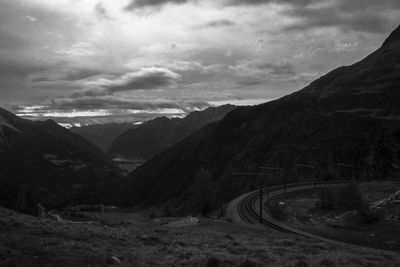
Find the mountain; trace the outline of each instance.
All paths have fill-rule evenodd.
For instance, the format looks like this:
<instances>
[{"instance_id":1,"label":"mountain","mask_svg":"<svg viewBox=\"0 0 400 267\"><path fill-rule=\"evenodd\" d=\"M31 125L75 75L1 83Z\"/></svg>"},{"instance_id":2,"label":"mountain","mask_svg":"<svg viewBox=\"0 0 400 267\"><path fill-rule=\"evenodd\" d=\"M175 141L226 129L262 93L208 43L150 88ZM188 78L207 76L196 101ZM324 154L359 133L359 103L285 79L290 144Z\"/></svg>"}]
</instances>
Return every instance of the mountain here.
<instances>
[{"instance_id":1,"label":"mountain","mask_svg":"<svg viewBox=\"0 0 400 267\"><path fill-rule=\"evenodd\" d=\"M211 107L201 111L195 111L190 113L184 118L174 118L160 117L142 124L138 128L130 129L115 139L107 153L117 158L118 157L140 159L146 160L170 146L176 143L185 137L198 130L209 123L221 120L224 116L236 107L232 105L225 105L218 107Z\"/></svg>"},{"instance_id":2,"label":"mountain","mask_svg":"<svg viewBox=\"0 0 400 267\"><path fill-rule=\"evenodd\" d=\"M115 181L119 179L117 168L109 161L101 150L91 143L78 135L72 133L51 120L41 121L32 121L20 118L10 112L0 108L0 203L11 208L15 208L18 202L17 198L19 194L32 209L32 203L40 202L51 207L75 199L90 200L91 196L88 192L96 190L103 184Z\"/></svg>"},{"instance_id":3,"label":"mountain","mask_svg":"<svg viewBox=\"0 0 400 267\"><path fill-rule=\"evenodd\" d=\"M89 125L78 127L75 126L69 129L70 131L79 135L85 138L90 141L97 146L103 151L106 152L110 147L112 143L116 138L129 129L137 127L138 126L131 123L106 123L104 124L99 124Z\"/></svg>"},{"instance_id":4,"label":"mountain","mask_svg":"<svg viewBox=\"0 0 400 267\"><path fill-rule=\"evenodd\" d=\"M251 107L240 107L228 113L223 120L206 126L154 157L145 164L128 175L128 183L123 186L125 202L130 205L150 206L168 202L186 213L192 212L193 208L188 204L198 181L206 171L212 175L212 184L217 194L224 202L251 188L257 177L230 175L235 171L260 172L257 166L279 166L287 169L284 173L273 172L269 184L275 184L306 179L313 175L311 171L295 167L297 163L310 164L315 166L318 179L350 178L352 170L340 163L354 165L353 176L367 179L400 178L399 172L394 166L399 166L400 150L400 28L397 28L378 50L354 65L339 68L316 80L302 90L274 101Z\"/></svg>"}]
</instances>

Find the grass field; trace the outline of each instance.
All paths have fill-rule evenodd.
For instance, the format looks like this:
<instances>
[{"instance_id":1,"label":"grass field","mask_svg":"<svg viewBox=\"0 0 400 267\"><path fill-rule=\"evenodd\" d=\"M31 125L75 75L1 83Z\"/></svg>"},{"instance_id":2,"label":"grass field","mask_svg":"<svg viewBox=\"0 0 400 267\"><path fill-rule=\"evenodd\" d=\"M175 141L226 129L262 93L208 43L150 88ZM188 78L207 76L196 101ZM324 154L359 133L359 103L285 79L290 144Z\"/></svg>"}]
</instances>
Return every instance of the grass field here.
<instances>
[{"instance_id":1,"label":"grass field","mask_svg":"<svg viewBox=\"0 0 400 267\"><path fill-rule=\"evenodd\" d=\"M134 221L133 217L128 220L108 220L90 223L56 222L15 213L9 210L0 208L0 266L106 266L110 264L109 257L114 256L121 260L120 266L400 266L400 254L330 244L315 240L284 234L257 226L248 226L231 223L224 220L213 220L201 218L197 225L182 227L169 227L168 222L180 220L177 218L157 218L153 220Z\"/></svg>"}]
</instances>

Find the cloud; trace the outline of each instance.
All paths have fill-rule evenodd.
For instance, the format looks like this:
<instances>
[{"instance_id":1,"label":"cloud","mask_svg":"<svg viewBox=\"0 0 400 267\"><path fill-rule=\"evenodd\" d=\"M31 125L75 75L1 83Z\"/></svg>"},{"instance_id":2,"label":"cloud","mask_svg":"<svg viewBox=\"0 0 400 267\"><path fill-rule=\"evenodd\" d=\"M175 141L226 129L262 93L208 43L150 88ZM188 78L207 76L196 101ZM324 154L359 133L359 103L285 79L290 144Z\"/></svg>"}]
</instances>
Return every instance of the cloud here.
<instances>
[{"instance_id":1,"label":"cloud","mask_svg":"<svg viewBox=\"0 0 400 267\"><path fill-rule=\"evenodd\" d=\"M22 79L26 78L29 74L39 71L45 70L45 66L44 66L40 64L36 64L36 62L21 62L21 60L17 58L12 59L8 59L4 58L0 60L0 76L14 76L19 77Z\"/></svg>"},{"instance_id":2,"label":"cloud","mask_svg":"<svg viewBox=\"0 0 400 267\"><path fill-rule=\"evenodd\" d=\"M181 79L181 75L166 68L158 67L146 67L148 68L143 68L139 71L126 74L119 78L115 80L109 81L104 81L104 86L108 91L113 92L134 90L155 89L159 88L166 87L180 80Z\"/></svg>"},{"instance_id":3,"label":"cloud","mask_svg":"<svg viewBox=\"0 0 400 267\"><path fill-rule=\"evenodd\" d=\"M237 65L232 66L228 67L239 75L246 76L265 76L279 78L277 77L282 77L291 76L296 74L293 65L288 62L279 62L273 63L261 61L262 60L246 60L238 61Z\"/></svg>"},{"instance_id":4,"label":"cloud","mask_svg":"<svg viewBox=\"0 0 400 267\"><path fill-rule=\"evenodd\" d=\"M104 6L102 2L98 2L100 3L97 3L94 9L94 12L97 17L101 19L112 19L109 16L107 11Z\"/></svg>"},{"instance_id":5,"label":"cloud","mask_svg":"<svg viewBox=\"0 0 400 267\"><path fill-rule=\"evenodd\" d=\"M299 20L285 28L292 30L301 30L313 28L328 27L339 27L344 30L352 30L364 32L380 33L389 27L389 20L385 11L386 10L380 10L372 3L363 6L358 0L359 5L349 4L344 2L338 1L335 6L295 6L283 12L283 14Z\"/></svg>"},{"instance_id":6,"label":"cloud","mask_svg":"<svg viewBox=\"0 0 400 267\"><path fill-rule=\"evenodd\" d=\"M204 27L213 27L211 28L217 27L221 27L232 26L236 24L232 21L227 19L222 19L220 20L214 20L209 22L204 25Z\"/></svg>"},{"instance_id":7,"label":"cloud","mask_svg":"<svg viewBox=\"0 0 400 267\"><path fill-rule=\"evenodd\" d=\"M143 113L147 113L152 114L156 113L160 114L167 113L187 113L192 111L206 108L210 106L210 104L203 101L183 101L167 99L149 99L145 100L139 99L137 100L110 95L106 96L87 97L75 98L59 98L43 104L34 106L25 105L13 106L13 110L22 117L34 117L38 118L49 117L58 117L62 118L75 116L79 117L87 115L87 117L96 116L106 116Z\"/></svg>"},{"instance_id":8,"label":"cloud","mask_svg":"<svg viewBox=\"0 0 400 267\"><path fill-rule=\"evenodd\" d=\"M98 75L102 74L102 72L98 70L82 68L77 68L63 67L59 68L53 66L53 68L48 67L47 70L35 73L30 76L31 78L30 80L34 82L40 82L61 81L77 81L89 78Z\"/></svg>"},{"instance_id":9,"label":"cloud","mask_svg":"<svg viewBox=\"0 0 400 267\"><path fill-rule=\"evenodd\" d=\"M393 18L392 16L388 16L388 12L395 10L400 10L400 1L396 0L383 0L379 1L373 0L337 0L333 1L329 0L224 0L225 5L230 6L245 5L250 6L268 4L273 4L283 6L282 14L297 20L291 25L283 28L290 30L302 30L314 28L329 27L339 27L345 30L350 30L373 33L378 33L387 30L391 27L392 23L390 23Z\"/></svg>"},{"instance_id":10,"label":"cloud","mask_svg":"<svg viewBox=\"0 0 400 267\"><path fill-rule=\"evenodd\" d=\"M278 4L291 5L295 5L302 6L312 4L312 3L320 1L321 0L224 0L223 2L227 5L253 5L272 4L270 3Z\"/></svg>"},{"instance_id":11,"label":"cloud","mask_svg":"<svg viewBox=\"0 0 400 267\"><path fill-rule=\"evenodd\" d=\"M174 4L183 4L189 2L189 0L132 0L129 5L125 7L125 10L131 11L131 10L144 8L147 7L158 7L167 4L171 3Z\"/></svg>"},{"instance_id":12,"label":"cloud","mask_svg":"<svg viewBox=\"0 0 400 267\"><path fill-rule=\"evenodd\" d=\"M92 81L88 81L86 85L92 88L79 91L73 94L74 97L87 96L92 96L111 95L117 92L140 90L149 90L153 89L166 88L180 81L182 77L181 75L167 68L159 67L146 67L134 72L127 73L121 76L113 78L102 78Z\"/></svg>"}]
</instances>

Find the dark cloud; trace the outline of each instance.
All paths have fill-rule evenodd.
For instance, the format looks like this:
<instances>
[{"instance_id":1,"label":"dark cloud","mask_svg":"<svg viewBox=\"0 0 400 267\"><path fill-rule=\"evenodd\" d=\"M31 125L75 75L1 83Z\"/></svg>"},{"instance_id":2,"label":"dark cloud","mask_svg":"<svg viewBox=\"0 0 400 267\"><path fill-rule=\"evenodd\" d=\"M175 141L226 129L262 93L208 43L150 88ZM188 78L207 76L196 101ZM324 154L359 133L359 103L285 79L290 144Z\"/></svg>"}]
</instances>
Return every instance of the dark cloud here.
<instances>
[{"instance_id":1,"label":"dark cloud","mask_svg":"<svg viewBox=\"0 0 400 267\"><path fill-rule=\"evenodd\" d=\"M339 27L343 30L353 30L363 32L379 33L388 30L392 26L391 19L387 14L388 11L396 10L400 10L400 1L396 0L337 0L333 1L327 0L225 0L225 5L252 5L273 4L284 5L288 7L282 11L284 15L298 19L295 23L284 28L290 30L302 30L319 27Z\"/></svg>"},{"instance_id":2,"label":"dark cloud","mask_svg":"<svg viewBox=\"0 0 400 267\"><path fill-rule=\"evenodd\" d=\"M267 73L273 75L294 75L295 71L292 64L288 62L279 62L273 63L269 62L265 62L261 60L243 60L238 62L238 64L234 66L230 66L229 68L246 74L253 73L257 74L261 73L265 74Z\"/></svg>"},{"instance_id":3,"label":"dark cloud","mask_svg":"<svg viewBox=\"0 0 400 267\"><path fill-rule=\"evenodd\" d=\"M301 6L308 5L317 2L321 2L321 0L224 0L223 2L227 5L258 5L275 3L276 4L292 5Z\"/></svg>"},{"instance_id":4,"label":"dark cloud","mask_svg":"<svg viewBox=\"0 0 400 267\"><path fill-rule=\"evenodd\" d=\"M110 20L111 18L108 14L108 13L104 6L102 2L98 2L100 3L97 3L94 9L94 12L96 16L100 19L105 19Z\"/></svg>"},{"instance_id":5,"label":"dark cloud","mask_svg":"<svg viewBox=\"0 0 400 267\"><path fill-rule=\"evenodd\" d=\"M244 60L240 61L235 65L229 67L232 72L238 77L237 81L239 85L244 86L250 86L257 85L270 82L292 82L297 80L297 74L293 65L289 62L267 62L260 60Z\"/></svg>"},{"instance_id":6,"label":"dark cloud","mask_svg":"<svg viewBox=\"0 0 400 267\"><path fill-rule=\"evenodd\" d=\"M290 17L300 19L296 23L289 26L285 29L294 30L301 30L319 27L339 27L344 30L352 30L364 32L370 32L379 33L386 30L391 25L390 20L385 13L386 9L382 8L382 6L376 6L372 3L365 5L361 5L360 0L355 2L359 2L359 6L345 2L338 1L336 6L332 7L326 6L313 7L307 6L295 6L288 10L284 11L284 14Z\"/></svg>"},{"instance_id":7,"label":"dark cloud","mask_svg":"<svg viewBox=\"0 0 400 267\"><path fill-rule=\"evenodd\" d=\"M221 27L232 26L236 24L233 21L225 19L220 19L222 20L217 20L211 21L204 25L204 27Z\"/></svg>"},{"instance_id":8,"label":"dark cloud","mask_svg":"<svg viewBox=\"0 0 400 267\"><path fill-rule=\"evenodd\" d=\"M115 80L108 84L106 83L104 86L108 91L113 92L134 90L155 89L169 86L180 79L180 74L174 72L170 70L165 68L152 67L150 68L145 68L139 71L127 74Z\"/></svg>"},{"instance_id":9,"label":"dark cloud","mask_svg":"<svg viewBox=\"0 0 400 267\"><path fill-rule=\"evenodd\" d=\"M124 9L129 11L146 7L154 7L161 6L165 4L171 3L176 4L183 4L188 2L191 0L132 0L130 4Z\"/></svg>"},{"instance_id":10,"label":"dark cloud","mask_svg":"<svg viewBox=\"0 0 400 267\"><path fill-rule=\"evenodd\" d=\"M166 68L156 67L148 67L135 72L128 73L122 76L112 79L105 79L103 78L93 82L93 88L80 91L74 93L73 96L75 97L88 96L92 96L111 95L117 92L139 90L149 90L154 89L165 88L176 83L181 80L181 75Z\"/></svg>"},{"instance_id":11,"label":"dark cloud","mask_svg":"<svg viewBox=\"0 0 400 267\"><path fill-rule=\"evenodd\" d=\"M12 76L19 77L22 79L26 78L29 75L35 72L42 71L46 69L46 66L43 65L37 62L24 61L23 59L15 58L10 58L2 57L4 58L0 58L0 76Z\"/></svg>"},{"instance_id":12,"label":"dark cloud","mask_svg":"<svg viewBox=\"0 0 400 267\"><path fill-rule=\"evenodd\" d=\"M49 66L47 71L43 72L35 73L31 80L31 81L36 82L60 81L76 81L81 80L97 75L101 74L101 71L97 70L88 69L84 69L74 68L70 69L66 68L67 69L60 68L62 69L56 69L55 71L51 71Z\"/></svg>"},{"instance_id":13,"label":"dark cloud","mask_svg":"<svg viewBox=\"0 0 400 267\"><path fill-rule=\"evenodd\" d=\"M272 63L256 61L250 65L260 70L268 72L274 75L291 75L295 74L295 73L293 65L287 62L276 63Z\"/></svg>"}]
</instances>

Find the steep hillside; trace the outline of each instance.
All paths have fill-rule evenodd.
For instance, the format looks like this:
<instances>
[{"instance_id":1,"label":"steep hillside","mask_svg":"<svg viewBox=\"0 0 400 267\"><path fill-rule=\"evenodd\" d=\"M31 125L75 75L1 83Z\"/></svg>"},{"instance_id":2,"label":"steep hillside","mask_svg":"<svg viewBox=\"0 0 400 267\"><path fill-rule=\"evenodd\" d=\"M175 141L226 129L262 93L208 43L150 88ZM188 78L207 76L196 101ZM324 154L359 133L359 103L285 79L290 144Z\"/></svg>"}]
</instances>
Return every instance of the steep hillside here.
<instances>
[{"instance_id":1,"label":"steep hillside","mask_svg":"<svg viewBox=\"0 0 400 267\"><path fill-rule=\"evenodd\" d=\"M210 107L203 111L190 112L184 119L174 118L160 117L145 123L134 129L130 129L117 138L113 143L108 152L111 156L119 157L141 159L145 160L160 152L166 148L176 143L185 137L198 130L209 123L221 120L227 113L233 110L236 106L228 105L217 107Z\"/></svg>"},{"instance_id":2,"label":"steep hillside","mask_svg":"<svg viewBox=\"0 0 400 267\"><path fill-rule=\"evenodd\" d=\"M92 189L97 188L102 184L117 180L119 176L115 167L96 146L85 139L67 130L51 120L43 121L33 121L22 119L3 109L0 109L0 181L2 185L0 190L1 200L4 205L14 208L18 205L31 205L35 202L41 201L47 205L55 205L67 200L76 199L79 193L88 192ZM80 196L87 200L92 196L85 194Z\"/></svg>"},{"instance_id":3,"label":"steep hillside","mask_svg":"<svg viewBox=\"0 0 400 267\"><path fill-rule=\"evenodd\" d=\"M400 37L399 28L385 41L381 48L363 60L351 66L339 68L318 79L302 90L277 100L253 107L241 107L229 113L222 121L207 126L156 156L146 164L129 174L129 185L124 187L126 202L130 204L154 205L170 201L182 210L190 211L190 207L186 207L192 191L193 185L197 182L194 178L201 168L208 170L213 174L215 192L225 201L246 190L252 182L252 177L238 177L230 175L232 171L256 171L257 166L264 165L285 167L289 170L281 175L274 175L269 183L281 183L284 176L287 181L296 181L302 173L294 168L295 162L317 165L319 179L339 178L341 173L349 179L350 174L336 163L340 162L354 165L354 176L366 179L397 177L399 172L391 164L398 164L400 156ZM310 177L310 172L302 175Z\"/></svg>"},{"instance_id":4,"label":"steep hillside","mask_svg":"<svg viewBox=\"0 0 400 267\"><path fill-rule=\"evenodd\" d=\"M73 127L69 129L72 132L78 134L86 139L90 141L97 146L103 151L106 152L110 147L113 141L119 136L126 131L133 128L138 126L131 123L107 123L105 124L98 124L90 125L79 127Z\"/></svg>"}]
</instances>

